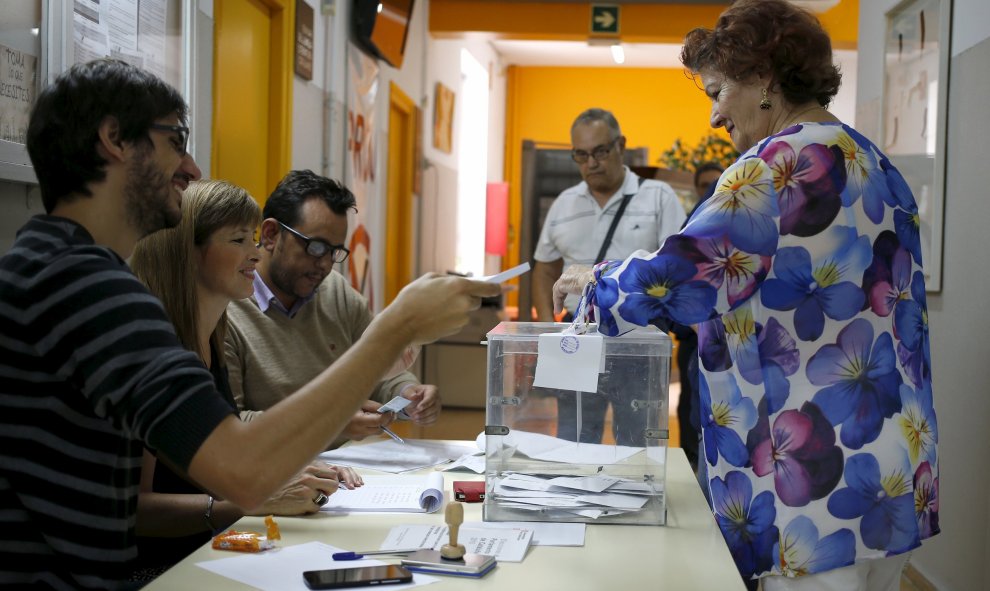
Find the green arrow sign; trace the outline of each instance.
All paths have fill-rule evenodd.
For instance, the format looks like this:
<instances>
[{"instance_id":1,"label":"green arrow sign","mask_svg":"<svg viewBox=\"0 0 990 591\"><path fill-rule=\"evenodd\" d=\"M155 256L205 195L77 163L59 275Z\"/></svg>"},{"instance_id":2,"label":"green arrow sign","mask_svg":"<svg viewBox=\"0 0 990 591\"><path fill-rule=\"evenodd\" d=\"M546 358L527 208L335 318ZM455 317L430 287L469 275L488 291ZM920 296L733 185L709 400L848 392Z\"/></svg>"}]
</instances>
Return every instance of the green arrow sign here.
<instances>
[{"instance_id":1,"label":"green arrow sign","mask_svg":"<svg viewBox=\"0 0 990 591\"><path fill-rule=\"evenodd\" d=\"M619 32L619 13L620 7L617 5L611 5L593 4L591 7L591 34L606 34L617 35Z\"/></svg>"}]
</instances>

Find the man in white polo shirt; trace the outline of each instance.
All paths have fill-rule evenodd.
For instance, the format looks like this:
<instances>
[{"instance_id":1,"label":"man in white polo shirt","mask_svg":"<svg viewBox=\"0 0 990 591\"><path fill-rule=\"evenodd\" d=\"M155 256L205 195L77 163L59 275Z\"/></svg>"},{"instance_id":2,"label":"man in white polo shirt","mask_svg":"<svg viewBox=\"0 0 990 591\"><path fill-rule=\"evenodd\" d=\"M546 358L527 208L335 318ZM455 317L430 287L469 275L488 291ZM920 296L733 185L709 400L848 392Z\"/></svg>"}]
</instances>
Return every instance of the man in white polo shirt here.
<instances>
[{"instance_id":1,"label":"man in white polo shirt","mask_svg":"<svg viewBox=\"0 0 990 591\"><path fill-rule=\"evenodd\" d=\"M571 126L572 157L579 167L583 182L562 192L554 201L547 215L534 255L532 299L540 321L553 321L552 287L564 268L574 264L590 265L603 260L622 260L637 250L656 251L667 237L678 232L687 217L671 186L659 181L642 179L622 164L626 141L613 114L605 109L591 108L581 113ZM610 376L627 381L630 377L623 367L608 368L600 383L599 396L584 395L582 402L582 424L580 442L601 442L605 414L609 401L616 402L618 387L610 388ZM641 425L646 415L623 404L613 404L613 432L619 444L642 445ZM575 407L570 395L558 395L558 437L577 441ZM578 296L570 296L565 305L570 314L576 310Z\"/></svg>"}]
</instances>

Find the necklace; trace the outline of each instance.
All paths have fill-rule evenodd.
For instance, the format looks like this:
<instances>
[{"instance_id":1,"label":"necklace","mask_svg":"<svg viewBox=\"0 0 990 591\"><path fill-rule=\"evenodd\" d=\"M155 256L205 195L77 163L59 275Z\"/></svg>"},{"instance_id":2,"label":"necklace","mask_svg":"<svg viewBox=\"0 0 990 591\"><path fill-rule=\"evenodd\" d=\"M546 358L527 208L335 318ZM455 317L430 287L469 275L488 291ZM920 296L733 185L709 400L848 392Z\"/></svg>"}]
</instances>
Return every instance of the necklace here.
<instances>
[{"instance_id":1,"label":"necklace","mask_svg":"<svg viewBox=\"0 0 990 591\"><path fill-rule=\"evenodd\" d=\"M800 112L793 116L789 119L789 123L781 127L781 130L785 129L794 125L801 122L801 117L807 113L817 111L827 112L823 106L815 105Z\"/></svg>"}]
</instances>

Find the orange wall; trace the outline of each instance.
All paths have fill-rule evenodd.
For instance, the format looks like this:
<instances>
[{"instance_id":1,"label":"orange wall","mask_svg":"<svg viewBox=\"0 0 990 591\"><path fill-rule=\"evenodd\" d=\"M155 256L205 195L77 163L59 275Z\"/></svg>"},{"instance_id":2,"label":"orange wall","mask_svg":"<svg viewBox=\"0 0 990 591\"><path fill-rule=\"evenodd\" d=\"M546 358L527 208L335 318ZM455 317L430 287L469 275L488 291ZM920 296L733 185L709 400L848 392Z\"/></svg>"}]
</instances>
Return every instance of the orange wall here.
<instances>
[{"instance_id":1,"label":"orange wall","mask_svg":"<svg viewBox=\"0 0 990 591\"><path fill-rule=\"evenodd\" d=\"M515 138L570 144L570 125L578 114L589 107L601 107L612 111L618 120L630 147L649 146L650 165L679 137L693 144L710 130L709 123L710 102L683 69L538 67L513 67L514 72L509 90L518 108L511 121ZM509 148L519 149L519 141Z\"/></svg>"},{"instance_id":2,"label":"orange wall","mask_svg":"<svg viewBox=\"0 0 990 591\"><path fill-rule=\"evenodd\" d=\"M569 144L569 128L575 116L588 107L598 106L614 112L631 147L649 147L649 165L679 137L690 147L708 132L710 102L681 68L663 69L530 67L510 66L507 74L505 179L510 184L509 249L504 268L521 262L519 250L521 141L525 140ZM586 4L495 2L488 0L431 0L430 31L434 37L456 37L472 31L486 31L498 38L523 39L587 39L590 6ZM620 37L627 42L681 42L685 33L695 26L711 27L725 6L697 5L623 5ZM834 8L817 16L832 38L834 48L855 49L858 30L859 0L841 0ZM516 293L509 293L509 304L516 304Z\"/></svg>"},{"instance_id":3,"label":"orange wall","mask_svg":"<svg viewBox=\"0 0 990 591\"><path fill-rule=\"evenodd\" d=\"M513 66L509 68L506 108L506 179L510 185L510 244L506 267L520 263L518 228L521 222L521 141L526 140L570 144L570 127L577 114L590 107L602 107L614 113L627 139L627 147L649 147L648 164L655 165L660 153L670 147L676 138L681 138L691 146L709 132L710 103L692 79L687 77L682 69L529 67ZM515 304L513 292L509 297L510 304Z\"/></svg>"}]
</instances>

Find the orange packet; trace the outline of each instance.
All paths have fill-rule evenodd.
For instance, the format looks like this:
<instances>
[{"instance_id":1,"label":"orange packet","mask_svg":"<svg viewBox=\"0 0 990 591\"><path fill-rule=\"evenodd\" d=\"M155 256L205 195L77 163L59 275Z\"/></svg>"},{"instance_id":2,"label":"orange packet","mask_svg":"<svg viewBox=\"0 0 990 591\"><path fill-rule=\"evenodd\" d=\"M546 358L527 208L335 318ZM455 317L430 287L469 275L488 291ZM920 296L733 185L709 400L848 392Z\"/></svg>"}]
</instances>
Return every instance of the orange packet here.
<instances>
[{"instance_id":1,"label":"orange packet","mask_svg":"<svg viewBox=\"0 0 990 591\"><path fill-rule=\"evenodd\" d=\"M268 540L281 540L280 530L278 524L274 520L273 515L269 515L265 517L265 522L267 530L267 536L266 536Z\"/></svg>"},{"instance_id":2,"label":"orange packet","mask_svg":"<svg viewBox=\"0 0 990 591\"><path fill-rule=\"evenodd\" d=\"M214 537L212 543L212 548L220 550L227 550L243 552L258 552L274 548L274 541L267 538L255 532L242 532L230 530Z\"/></svg>"}]
</instances>

